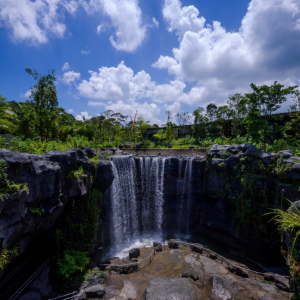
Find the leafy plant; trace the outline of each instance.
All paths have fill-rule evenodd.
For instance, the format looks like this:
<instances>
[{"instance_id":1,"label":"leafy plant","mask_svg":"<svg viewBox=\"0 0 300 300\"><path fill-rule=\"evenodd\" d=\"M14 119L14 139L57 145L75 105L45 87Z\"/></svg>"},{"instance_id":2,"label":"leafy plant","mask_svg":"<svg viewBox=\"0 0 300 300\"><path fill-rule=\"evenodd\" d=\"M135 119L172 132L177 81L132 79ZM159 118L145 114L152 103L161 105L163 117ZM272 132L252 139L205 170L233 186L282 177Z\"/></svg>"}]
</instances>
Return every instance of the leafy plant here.
<instances>
[{"instance_id":1,"label":"leafy plant","mask_svg":"<svg viewBox=\"0 0 300 300\"><path fill-rule=\"evenodd\" d=\"M18 192L25 189L27 187L27 183L17 184L7 178L8 177L7 173L8 165L7 167L7 162L4 160L0 159L0 195L10 194L13 193ZM4 199L1 196L2 200Z\"/></svg>"},{"instance_id":2,"label":"leafy plant","mask_svg":"<svg viewBox=\"0 0 300 300\"><path fill-rule=\"evenodd\" d=\"M29 210L33 215L40 216L45 213L44 209L38 208L32 207L34 208L29 208Z\"/></svg>"},{"instance_id":3,"label":"leafy plant","mask_svg":"<svg viewBox=\"0 0 300 300\"><path fill-rule=\"evenodd\" d=\"M6 143L5 139L0 136L0 149L6 149L8 145L8 143Z\"/></svg>"},{"instance_id":4,"label":"leafy plant","mask_svg":"<svg viewBox=\"0 0 300 300\"><path fill-rule=\"evenodd\" d=\"M0 271L2 271L8 263L10 263L11 260L19 255L20 251L20 245L21 244L17 243L10 249L2 249L0 253Z\"/></svg>"},{"instance_id":5,"label":"leafy plant","mask_svg":"<svg viewBox=\"0 0 300 300\"><path fill-rule=\"evenodd\" d=\"M70 279L74 273L81 272L83 272L86 267L89 263L89 259L90 260L87 256L87 252L77 251L66 251L63 256L63 257L58 259L57 263L58 267L58 274L62 276L64 280L65 279Z\"/></svg>"},{"instance_id":6,"label":"leafy plant","mask_svg":"<svg viewBox=\"0 0 300 300\"><path fill-rule=\"evenodd\" d=\"M85 173L85 171L82 166L78 166L80 167L76 170L71 170L69 173L68 177L70 177L74 179L78 179L77 180L81 178L82 178Z\"/></svg>"}]
</instances>

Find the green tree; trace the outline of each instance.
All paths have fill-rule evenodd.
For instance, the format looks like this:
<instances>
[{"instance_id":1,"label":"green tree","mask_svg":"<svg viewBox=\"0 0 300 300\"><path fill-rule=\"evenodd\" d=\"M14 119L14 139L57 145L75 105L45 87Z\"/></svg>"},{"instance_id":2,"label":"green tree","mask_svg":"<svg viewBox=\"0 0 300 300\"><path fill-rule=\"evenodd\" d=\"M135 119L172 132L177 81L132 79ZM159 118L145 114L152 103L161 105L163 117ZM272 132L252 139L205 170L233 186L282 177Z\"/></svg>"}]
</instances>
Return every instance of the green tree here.
<instances>
[{"instance_id":1,"label":"green tree","mask_svg":"<svg viewBox=\"0 0 300 300\"><path fill-rule=\"evenodd\" d=\"M220 126L218 126L217 119L217 112L218 108L216 104L212 103L211 103L207 105L206 110L206 116L208 120L208 136L214 138L219 136L220 134Z\"/></svg>"},{"instance_id":2,"label":"green tree","mask_svg":"<svg viewBox=\"0 0 300 300\"><path fill-rule=\"evenodd\" d=\"M204 110L201 106L193 111L194 120L194 124L192 127L193 131L193 135L195 139L196 144L199 144L201 139L205 139L206 137L206 130L208 119L205 115L203 115Z\"/></svg>"},{"instance_id":3,"label":"green tree","mask_svg":"<svg viewBox=\"0 0 300 300\"><path fill-rule=\"evenodd\" d=\"M7 98L6 98L1 95L0 96L0 132L5 133L13 133L16 127L13 121L17 121L17 117L15 113L12 111L11 106L7 100Z\"/></svg>"},{"instance_id":4,"label":"green tree","mask_svg":"<svg viewBox=\"0 0 300 300\"><path fill-rule=\"evenodd\" d=\"M174 138L173 125L172 118L172 114L169 109L168 111L167 109L166 113L167 117L166 122L167 120L166 124L165 139L167 143L168 147L170 143Z\"/></svg>"},{"instance_id":5,"label":"green tree","mask_svg":"<svg viewBox=\"0 0 300 300\"><path fill-rule=\"evenodd\" d=\"M243 128L242 123L243 119L245 116L247 111L246 108L246 99L240 94L238 93L231 96L230 95L227 101L228 108L229 110L228 115L230 119L231 117L231 134L235 137L241 136L243 132Z\"/></svg>"},{"instance_id":6,"label":"green tree","mask_svg":"<svg viewBox=\"0 0 300 300\"><path fill-rule=\"evenodd\" d=\"M27 68L24 70L37 81L37 82L31 90L30 102L35 112L36 121L35 123L36 129L42 141L49 138L57 117L58 113L56 109L58 107L58 103L55 84L54 83L56 79L54 69L48 75L44 76L39 75L36 70L32 70Z\"/></svg>"},{"instance_id":7,"label":"green tree","mask_svg":"<svg viewBox=\"0 0 300 300\"><path fill-rule=\"evenodd\" d=\"M155 138L156 144L160 144L159 143L161 144L165 138L165 132L164 134L163 129L160 130L155 134L152 136Z\"/></svg>"},{"instance_id":8,"label":"green tree","mask_svg":"<svg viewBox=\"0 0 300 300\"><path fill-rule=\"evenodd\" d=\"M248 113L246 117L243 122L245 123L248 134L253 140L258 142L262 142L264 146L264 150L266 151L266 144L268 140L274 140L274 135L279 132L283 132L285 128L277 126L275 122L270 121L279 121L280 117L272 116L272 112L273 113L280 108L282 103L286 101L286 96L295 92L296 86L289 87L284 89L284 85L279 84L276 80L273 85L269 86L265 85L259 87L252 83L251 86L253 92L245 95L247 101Z\"/></svg>"},{"instance_id":9,"label":"green tree","mask_svg":"<svg viewBox=\"0 0 300 300\"><path fill-rule=\"evenodd\" d=\"M221 135L223 139L225 136L225 132L226 120L228 124L229 114L229 109L227 105L223 105L218 107L216 112L217 122L218 122L221 129Z\"/></svg>"}]
</instances>

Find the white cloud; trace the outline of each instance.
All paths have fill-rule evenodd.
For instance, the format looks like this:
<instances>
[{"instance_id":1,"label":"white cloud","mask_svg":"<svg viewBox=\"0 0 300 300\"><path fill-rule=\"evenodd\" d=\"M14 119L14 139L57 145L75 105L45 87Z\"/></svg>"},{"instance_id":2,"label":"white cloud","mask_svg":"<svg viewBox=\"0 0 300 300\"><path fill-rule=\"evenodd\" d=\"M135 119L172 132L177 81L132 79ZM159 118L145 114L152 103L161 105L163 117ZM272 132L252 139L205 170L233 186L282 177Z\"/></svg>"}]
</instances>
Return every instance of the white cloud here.
<instances>
[{"instance_id":1,"label":"white cloud","mask_svg":"<svg viewBox=\"0 0 300 300\"><path fill-rule=\"evenodd\" d=\"M88 101L88 105L91 106L104 106L107 104L103 102Z\"/></svg>"},{"instance_id":2,"label":"white cloud","mask_svg":"<svg viewBox=\"0 0 300 300\"><path fill-rule=\"evenodd\" d=\"M161 124L161 121L157 118L160 112L160 109L157 104L153 103L150 103L150 104L146 102L142 103L134 102L130 104L125 103L122 101L116 101L118 102L106 106L106 110L113 110L113 111L122 113L124 115L131 116L133 119L136 110L138 111L138 115L143 115L145 119L150 121L150 123L154 123Z\"/></svg>"},{"instance_id":3,"label":"white cloud","mask_svg":"<svg viewBox=\"0 0 300 300\"><path fill-rule=\"evenodd\" d=\"M41 0L32 1L28 0L0 0L0 20L2 20L6 26L12 30L12 35L15 41L21 41L28 40L33 44L46 43L48 40L48 36L51 35L59 37L63 37L66 27L63 21L63 17L61 11L66 10L70 13L74 13L77 9L78 5L77 1Z\"/></svg>"},{"instance_id":4,"label":"white cloud","mask_svg":"<svg viewBox=\"0 0 300 300\"><path fill-rule=\"evenodd\" d=\"M167 56L162 56L151 66L167 70L182 82L191 81L197 83L188 94L180 94L180 85L174 85L173 92L178 95L176 101L203 106L212 101L220 104L225 102L229 94L248 91L250 82L258 84L271 83L277 80L281 82L295 82L300 73L300 52L296 49L300 49L300 6L298 0L252 0L249 5L248 10L241 24L239 31L229 32L216 21L210 26L205 24L205 19L199 16L199 12L195 6L182 7L180 0L164 0L163 15L168 25L168 31L175 31L179 38L179 47L173 49L173 57Z\"/></svg>"},{"instance_id":5,"label":"white cloud","mask_svg":"<svg viewBox=\"0 0 300 300\"><path fill-rule=\"evenodd\" d=\"M90 98L109 100L121 100L125 102L133 101L147 96L148 90L152 88L154 84L151 80L151 76L144 71L139 72L134 75L133 69L126 67L123 61L116 67L103 67L99 69L99 72L89 71L91 76L89 80L82 80L78 87L79 92L83 96Z\"/></svg>"},{"instance_id":6,"label":"white cloud","mask_svg":"<svg viewBox=\"0 0 300 300\"><path fill-rule=\"evenodd\" d=\"M111 44L115 49L120 50L131 52L136 50L142 43L146 36L146 27L142 23L142 12L138 4L138 0L90 0L89 4L84 4L85 9L89 13L101 12L109 17L111 21L111 25L115 28L115 35L110 37Z\"/></svg>"},{"instance_id":7,"label":"white cloud","mask_svg":"<svg viewBox=\"0 0 300 300\"><path fill-rule=\"evenodd\" d=\"M97 26L97 34L100 34L102 32L106 31L106 30L109 26L109 24L104 22L101 23L101 24Z\"/></svg>"},{"instance_id":8,"label":"white cloud","mask_svg":"<svg viewBox=\"0 0 300 300\"><path fill-rule=\"evenodd\" d=\"M32 92L34 89L29 89L28 91L23 94L21 92L20 97L29 98L31 96Z\"/></svg>"},{"instance_id":9,"label":"white cloud","mask_svg":"<svg viewBox=\"0 0 300 300\"><path fill-rule=\"evenodd\" d=\"M81 50L81 54L87 55L88 54L92 52L89 50Z\"/></svg>"},{"instance_id":10,"label":"white cloud","mask_svg":"<svg viewBox=\"0 0 300 300\"><path fill-rule=\"evenodd\" d=\"M74 81L77 80L79 80L81 76L81 74L77 72L71 71L67 71L69 72L65 72L63 75L62 81L67 84L69 84Z\"/></svg>"},{"instance_id":11,"label":"white cloud","mask_svg":"<svg viewBox=\"0 0 300 300\"><path fill-rule=\"evenodd\" d=\"M183 36L185 32L190 31L197 32L203 29L206 20L202 17L198 18L199 12L197 8L194 5L182 7L180 0L165 0L163 8L163 15L165 19L168 24L168 29L171 33L171 31L176 31L179 36Z\"/></svg>"},{"instance_id":12,"label":"white cloud","mask_svg":"<svg viewBox=\"0 0 300 300\"><path fill-rule=\"evenodd\" d=\"M87 111L84 112L81 112L81 114L76 116L76 118L75 116L76 120L80 120L81 121L85 119L86 120L88 120L92 117L90 116L89 115Z\"/></svg>"},{"instance_id":13,"label":"white cloud","mask_svg":"<svg viewBox=\"0 0 300 300\"><path fill-rule=\"evenodd\" d=\"M159 23L153 16L153 19L152 20L156 28L159 28Z\"/></svg>"},{"instance_id":14,"label":"white cloud","mask_svg":"<svg viewBox=\"0 0 300 300\"><path fill-rule=\"evenodd\" d=\"M62 66L61 70L65 71L69 69L70 67L69 68L69 64L67 61L65 64L64 62L63 68Z\"/></svg>"},{"instance_id":15,"label":"white cloud","mask_svg":"<svg viewBox=\"0 0 300 300\"><path fill-rule=\"evenodd\" d=\"M73 113L75 111L73 109L69 109L67 110L69 113Z\"/></svg>"}]
</instances>

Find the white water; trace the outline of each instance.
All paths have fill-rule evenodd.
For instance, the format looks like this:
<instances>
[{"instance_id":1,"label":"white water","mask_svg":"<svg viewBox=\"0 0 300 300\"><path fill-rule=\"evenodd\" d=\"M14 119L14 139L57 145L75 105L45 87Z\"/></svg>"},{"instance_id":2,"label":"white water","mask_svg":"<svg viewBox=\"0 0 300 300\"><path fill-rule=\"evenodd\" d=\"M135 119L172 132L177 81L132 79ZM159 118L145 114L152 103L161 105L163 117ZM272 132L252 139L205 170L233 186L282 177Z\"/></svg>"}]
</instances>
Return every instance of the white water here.
<instances>
[{"instance_id":1,"label":"white water","mask_svg":"<svg viewBox=\"0 0 300 300\"><path fill-rule=\"evenodd\" d=\"M143 241L145 237L162 237L163 203L164 176L165 164L167 158L163 157L140 157L138 162L139 166L139 172L138 172L135 159L129 156L117 156L111 158L113 171L115 178L111 187L111 240L115 251L120 252L120 249L126 247L130 244ZM140 182L140 187L136 187L138 178ZM140 239L137 237L143 237Z\"/></svg>"}]
</instances>

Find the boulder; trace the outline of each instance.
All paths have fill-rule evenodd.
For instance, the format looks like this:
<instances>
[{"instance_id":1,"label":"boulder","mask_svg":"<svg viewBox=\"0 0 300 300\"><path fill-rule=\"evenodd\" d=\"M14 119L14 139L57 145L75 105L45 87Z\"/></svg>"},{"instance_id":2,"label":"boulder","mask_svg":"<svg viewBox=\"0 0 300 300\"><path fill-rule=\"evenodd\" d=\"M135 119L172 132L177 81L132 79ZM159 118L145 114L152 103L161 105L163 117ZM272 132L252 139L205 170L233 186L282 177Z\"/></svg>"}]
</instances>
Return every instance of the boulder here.
<instances>
[{"instance_id":1,"label":"boulder","mask_svg":"<svg viewBox=\"0 0 300 300\"><path fill-rule=\"evenodd\" d=\"M248 271L244 268L237 266L233 265L229 265L228 268L229 271L237 275L245 278L249 277L249 275Z\"/></svg>"},{"instance_id":2,"label":"boulder","mask_svg":"<svg viewBox=\"0 0 300 300\"><path fill-rule=\"evenodd\" d=\"M179 249L179 244L176 240L172 240L172 239L168 241L168 245L170 249Z\"/></svg>"},{"instance_id":3,"label":"boulder","mask_svg":"<svg viewBox=\"0 0 300 300\"><path fill-rule=\"evenodd\" d=\"M269 281L274 281L274 273L265 273L264 276L264 280Z\"/></svg>"},{"instance_id":4,"label":"boulder","mask_svg":"<svg viewBox=\"0 0 300 300\"><path fill-rule=\"evenodd\" d=\"M95 154L91 147L89 146L85 146L83 149L84 155L88 157L89 158L91 158L95 156Z\"/></svg>"},{"instance_id":5,"label":"boulder","mask_svg":"<svg viewBox=\"0 0 300 300\"><path fill-rule=\"evenodd\" d=\"M105 293L105 289L101 284L97 284L86 288L84 290L87 297L88 298L102 298Z\"/></svg>"},{"instance_id":6,"label":"boulder","mask_svg":"<svg viewBox=\"0 0 300 300\"><path fill-rule=\"evenodd\" d=\"M218 256L217 254L213 253L209 253L209 258L214 259L212 260L216 260Z\"/></svg>"},{"instance_id":7,"label":"boulder","mask_svg":"<svg viewBox=\"0 0 300 300\"><path fill-rule=\"evenodd\" d=\"M272 159L273 156L274 158L275 154L272 152L264 152L266 153L262 153L261 158L262 162L265 164L270 164Z\"/></svg>"},{"instance_id":8,"label":"boulder","mask_svg":"<svg viewBox=\"0 0 300 300\"><path fill-rule=\"evenodd\" d=\"M150 281L150 283L146 290L146 300L170 300L174 299L183 300L199 300L199 295L198 297L199 292L198 288L193 284L186 278L180 278L160 277L156 277Z\"/></svg>"},{"instance_id":9,"label":"boulder","mask_svg":"<svg viewBox=\"0 0 300 300\"><path fill-rule=\"evenodd\" d=\"M162 250L162 244L158 242L153 242L153 247L157 249L156 250L157 252L161 252Z\"/></svg>"},{"instance_id":10,"label":"boulder","mask_svg":"<svg viewBox=\"0 0 300 300\"><path fill-rule=\"evenodd\" d=\"M198 253L202 254L203 252L203 246L200 244L195 244L191 245L191 250Z\"/></svg>"},{"instance_id":11,"label":"boulder","mask_svg":"<svg viewBox=\"0 0 300 300\"><path fill-rule=\"evenodd\" d=\"M277 157L283 156L284 159L288 159L292 157L293 155L293 150L283 150L276 153Z\"/></svg>"},{"instance_id":12,"label":"boulder","mask_svg":"<svg viewBox=\"0 0 300 300\"><path fill-rule=\"evenodd\" d=\"M84 289L81 289L78 294L74 297L75 299L76 300L86 300L87 298L87 296Z\"/></svg>"},{"instance_id":13,"label":"boulder","mask_svg":"<svg viewBox=\"0 0 300 300\"><path fill-rule=\"evenodd\" d=\"M282 290L287 291L289 291L289 283L287 278L277 274L275 274L274 279L275 282L277 287Z\"/></svg>"},{"instance_id":14,"label":"boulder","mask_svg":"<svg viewBox=\"0 0 300 300\"><path fill-rule=\"evenodd\" d=\"M140 255L140 249L136 248L132 249L129 251L129 260L133 258L138 258Z\"/></svg>"}]
</instances>

